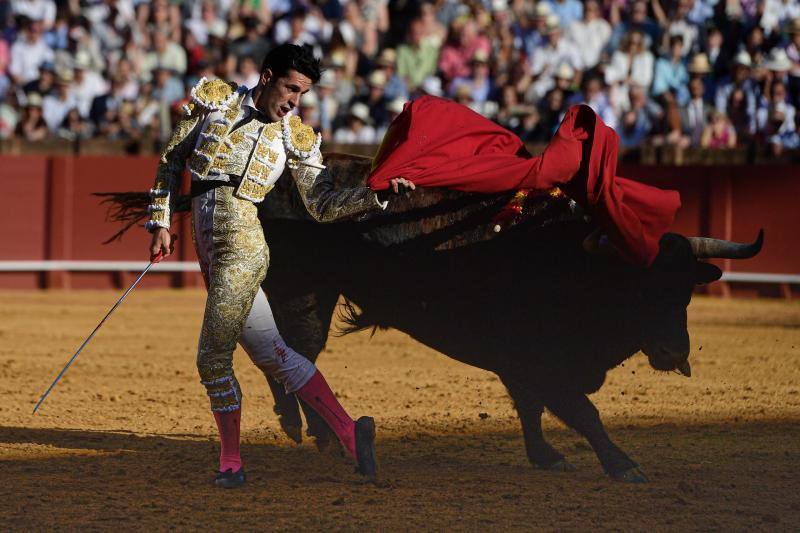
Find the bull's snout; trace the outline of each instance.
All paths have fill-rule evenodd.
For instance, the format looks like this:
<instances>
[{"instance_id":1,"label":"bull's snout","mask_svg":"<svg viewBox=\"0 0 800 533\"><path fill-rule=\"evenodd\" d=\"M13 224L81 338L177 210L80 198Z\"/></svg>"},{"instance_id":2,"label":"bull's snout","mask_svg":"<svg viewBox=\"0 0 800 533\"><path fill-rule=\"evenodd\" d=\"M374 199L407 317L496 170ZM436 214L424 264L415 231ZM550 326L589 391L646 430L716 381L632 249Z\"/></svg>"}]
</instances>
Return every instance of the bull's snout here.
<instances>
[{"instance_id":1,"label":"bull's snout","mask_svg":"<svg viewBox=\"0 0 800 533\"><path fill-rule=\"evenodd\" d=\"M647 357L652 368L662 371L677 371L684 375L691 376L691 369L688 359L690 352L688 336L685 340L683 339L677 342L667 343L659 343L645 344L642 349Z\"/></svg>"}]
</instances>

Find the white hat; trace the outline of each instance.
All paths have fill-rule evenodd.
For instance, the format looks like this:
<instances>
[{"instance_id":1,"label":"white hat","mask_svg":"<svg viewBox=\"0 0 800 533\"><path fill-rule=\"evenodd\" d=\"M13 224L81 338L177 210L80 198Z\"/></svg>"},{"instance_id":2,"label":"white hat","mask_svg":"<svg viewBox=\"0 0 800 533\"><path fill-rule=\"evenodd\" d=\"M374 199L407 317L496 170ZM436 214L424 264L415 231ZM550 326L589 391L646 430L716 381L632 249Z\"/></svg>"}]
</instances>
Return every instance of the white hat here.
<instances>
[{"instance_id":1,"label":"white hat","mask_svg":"<svg viewBox=\"0 0 800 533\"><path fill-rule=\"evenodd\" d=\"M398 97L388 102L385 109L391 113L399 114L403 111L405 103L405 98Z\"/></svg>"},{"instance_id":2,"label":"white hat","mask_svg":"<svg viewBox=\"0 0 800 533\"><path fill-rule=\"evenodd\" d=\"M688 67L688 72L692 74L708 74L711 70L711 66L708 57L705 53L698 53L692 57Z\"/></svg>"},{"instance_id":3,"label":"white hat","mask_svg":"<svg viewBox=\"0 0 800 533\"><path fill-rule=\"evenodd\" d=\"M82 50L77 52L75 56L73 65L75 69L82 70L86 70L90 68L91 64L91 60L89 56L88 52Z\"/></svg>"},{"instance_id":4,"label":"white hat","mask_svg":"<svg viewBox=\"0 0 800 533\"><path fill-rule=\"evenodd\" d=\"M33 107L37 107L41 108L43 101L42 97L39 93L33 92L27 95L26 102L26 106Z\"/></svg>"},{"instance_id":5,"label":"white hat","mask_svg":"<svg viewBox=\"0 0 800 533\"><path fill-rule=\"evenodd\" d=\"M379 88L384 88L387 82L387 78L385 73L381 70L374 70L369 76L367 81L369 86Z\"/></svg>"},{"instance_id":6,"label":"white hat","mask_svg":"<svg viewBox=\"0 0 800 533\"><path fill-rule=\"evenodd\" d=\"M770 53L769 58L766 65L769 70L777 72L787 71L792 68L792 64L785 50L781 48L774 48Z\"/></svg>"},{"instance_id":7,"label":"white hat","mask_svg":"<svg viewBox=\"0 0 800 533\"><path fill-rule=\"evenodd\" d=\"M422 91L429 95L436 96L442 96L443 93L441 80L437 77L433 76L429 76L424 79L420 87Z\"/></svg>"},{"instance_id":8,"label":"white hat","mask_svg":"<svg viewBox=\"0 0 800 533\"><path fill-rule=\"evenodd\" d=\"M554 14L551 14L546 17L546 25L545 32L549 33L560 30L560 19L558 15Z\"/></svg>"},{"instance_id":9,"label":"white hat","mask_svg":"<svg viewBox=\"0 0 800 533\"><path fill-rule=\"evenodd\" d=\"M491 0L491 8L493 12L500 12L508 10L508 0Z\"/></svg>"},{"instance_id":10,"label":"white hat","mask_svg":"<svg viewBox=\"0 0 800 533\"><path fill-rule=\"evenodd\" d=\"M322 72L319 82L317 84L318 87L323 88L327 88L334 89L336 86L336 76L334 72L330 70L326 70Z\"/></svg>"},{"instance_id":11,"label":"white hat","mask_svg":"<svg viewBox=\"0 0 800 533\"><path fill-rule=\"evenodd\" d=\"M300 104L300 107L311 108L317 108L318 106L319 100L315 92L309 91L301 96L299 104Z\"/></svg>"},{"instance_id":12,"label":"white hat","mask_svg":"<svg viewBox=\"0 0 800 533\"><path fill-rule=\"evenodd\" d=\"M745 50L740 50L736 55L734 59L734 64L744 66L749 68L752 67L752 61L749 53Z\"/></svg>"},{"instance_id":13,"label":"white hat","mask_svg":"<svg viewBox=\"0 0 800 533\"><path fill-rule=\"evenodd\" d=\"M552 11L549 5L543 2L538 2L534 10L534 14L536 18L540 18L545 19L552 13Z\"/></svg>"},{"instance_id":14,"label":"white hat","mask_svg":"<svg viewBox=\"0 0 800 533\"><path fill-rule=\"evenodd\" d=\"M575 77L575 72L573 68L567 63L561 63L555 73L554 78L561 79L571 80Z\"/></svg>"},{"instance_id":15,"label":"white hat","mask_svg":"<svg viewBox=\"0 0 800 533\"><path fill-rule=\"evenodd\" d=\"M350 108L349 112L349 116L352 116L360 120L366 124L371 124L372 122L369 109L367 105L361 102L355 102Z\"/></svg>"}]
</instances>

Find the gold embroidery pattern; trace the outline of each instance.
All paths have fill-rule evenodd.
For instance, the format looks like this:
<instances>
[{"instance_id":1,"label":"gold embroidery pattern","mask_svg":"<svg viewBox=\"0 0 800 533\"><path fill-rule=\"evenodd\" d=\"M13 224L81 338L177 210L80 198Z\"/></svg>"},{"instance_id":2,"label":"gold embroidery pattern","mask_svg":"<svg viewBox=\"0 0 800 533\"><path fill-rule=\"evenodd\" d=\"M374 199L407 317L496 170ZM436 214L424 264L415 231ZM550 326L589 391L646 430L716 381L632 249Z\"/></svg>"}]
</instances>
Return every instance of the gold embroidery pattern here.
<instances>
[{"instance_id":1,"label":"gold embroidery pattern","mask_svg":"<svg viewBox=\"0 0 800 533\"><path fill-rule=\"evenodd\" d=\"M208 295L200 338L197 363L201 378L209 393L212 411L223 411L236 409L239 405L241 393L233 372L233 353L258 290L265 276L269 260L268 250L257 214L257 208L253 203L235 197L231 187L220 187L215 190L215 204L213 218L213 234L214 250L210 267Z\"/></svg>"},{"instance_id":2,"label":"gold embroidery pattern","mask_svg":"<svg viewBox=\"0 0 800 533\"><path fill-rule=\"evenodd\" d=\"M180 188L186 158L196 141L200 114L188 116L179 122L169 142L162 151L151 195L152 202L150 207L151 217L145 226L150 232L159 227L169 229L172 210Z\"/></svg>"},{"instance_id":3,"label":"gold embroidery pattern","mask_svg":"<svg viewBox=\"0 0 800 533\"><path fill-rule=\"evenodd\" d=\"M301 198L307 210L312 217L319 222L330 222L344 218L356 217L380 209L376 194L370 189L366 187L360 187L341 189L336 190L325 168L301 164L289 166ZM321 167L322 160L320 156L306 161Z\"/></svg>"}]
</instances>

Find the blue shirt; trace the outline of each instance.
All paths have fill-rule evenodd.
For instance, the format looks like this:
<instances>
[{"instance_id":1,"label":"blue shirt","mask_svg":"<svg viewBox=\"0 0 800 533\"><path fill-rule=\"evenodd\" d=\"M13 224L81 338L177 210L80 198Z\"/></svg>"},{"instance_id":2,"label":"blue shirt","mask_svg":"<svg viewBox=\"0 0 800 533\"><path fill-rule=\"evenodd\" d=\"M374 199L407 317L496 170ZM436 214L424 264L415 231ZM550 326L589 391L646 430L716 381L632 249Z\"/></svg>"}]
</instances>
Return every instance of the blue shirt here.
<instances>
[{"instance_id":1,"label":"blue shirt","mask_svg":"<svg viewBox=\"0 0 800 533\"><path fill-rule=\"evenodd\" d=\"M659 58L656 64L652 92L653 96L658 96L671 89L676 94L676 100L679 105L684 105L689 101L688 83L689 79L688 72L684 63L682 60L675 63L667 58Z\"/></svg>"}]
</instances>

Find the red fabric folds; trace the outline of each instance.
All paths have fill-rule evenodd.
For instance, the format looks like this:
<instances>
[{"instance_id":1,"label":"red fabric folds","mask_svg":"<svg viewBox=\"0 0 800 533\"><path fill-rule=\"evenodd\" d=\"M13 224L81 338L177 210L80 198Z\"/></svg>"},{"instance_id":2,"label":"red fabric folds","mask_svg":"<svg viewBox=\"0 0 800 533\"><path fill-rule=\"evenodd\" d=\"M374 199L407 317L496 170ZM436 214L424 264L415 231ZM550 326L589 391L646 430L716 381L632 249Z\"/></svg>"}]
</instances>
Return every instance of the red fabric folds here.
<instances>
[{"instance_id":1,"label":"red fabric folds","mask_svg":"<svg viewBox=\"0 0 800 533\"><path fill-rule=\"evenodd\" d=\"M587 105L571 106L543 154L529 158L517 136L466 107L451 101L425 95L408 104L391 125L374 160L368 184L373 190L384 190L394 177L403 177L422 187L443 187L468 192L491 193L521 189L546 190L556 186L561 188L598 220L622 255L631 263L648 266L658 254L660 238L671 225L681 202L677 191L667 191L615 176L619 138Z\"/></svg>"}]
</instances>

